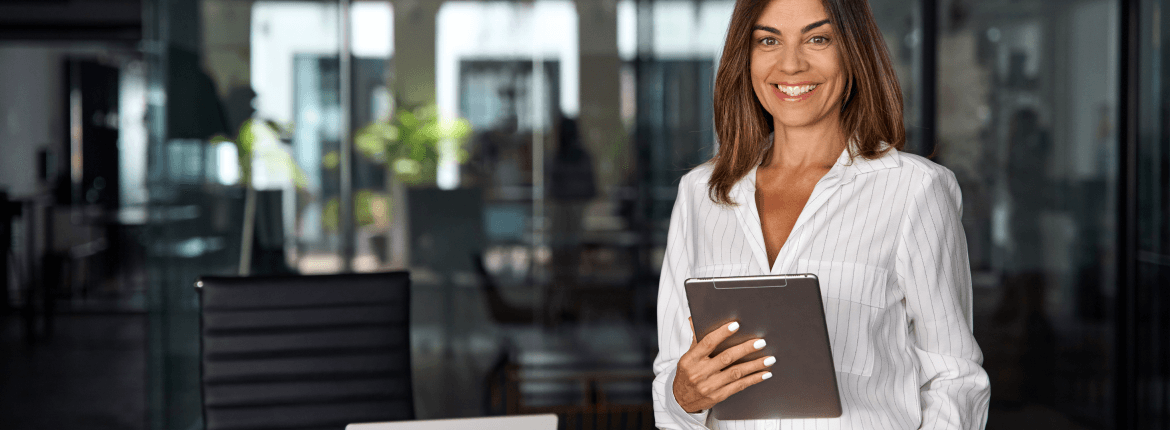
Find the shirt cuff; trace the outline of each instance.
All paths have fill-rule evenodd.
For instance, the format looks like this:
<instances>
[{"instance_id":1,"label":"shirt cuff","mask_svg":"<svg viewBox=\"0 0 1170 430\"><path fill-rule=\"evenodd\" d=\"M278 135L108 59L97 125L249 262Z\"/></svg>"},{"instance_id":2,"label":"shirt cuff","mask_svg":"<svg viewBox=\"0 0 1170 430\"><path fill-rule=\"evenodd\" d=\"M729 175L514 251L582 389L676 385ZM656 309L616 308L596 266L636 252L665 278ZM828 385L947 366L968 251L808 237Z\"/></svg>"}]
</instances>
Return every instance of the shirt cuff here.
<instances>
[{"instance_id":1,"label":"shirt cuff","mask_svg":"<svg viewBox=\"0 0 1170 430\"><path fill-rule=\"evenodd\" d=\"M704 410L697 413L689 413L685 411L674 397L673 388L673 382L677 373L677 367L674 367L666 379L665 392L666 407L670 415L674 416L680 423L696 429L706 429L706 422L709 410Z\"/></svg>"}]
</instances>

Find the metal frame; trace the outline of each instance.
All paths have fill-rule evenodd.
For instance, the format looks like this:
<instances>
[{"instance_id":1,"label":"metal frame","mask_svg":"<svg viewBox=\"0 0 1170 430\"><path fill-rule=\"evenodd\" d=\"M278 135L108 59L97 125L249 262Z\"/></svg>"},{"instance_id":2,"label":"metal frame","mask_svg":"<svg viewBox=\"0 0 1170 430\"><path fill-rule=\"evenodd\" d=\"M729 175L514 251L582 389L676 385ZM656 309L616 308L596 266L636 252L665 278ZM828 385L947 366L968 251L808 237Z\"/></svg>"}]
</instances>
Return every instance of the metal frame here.
<instances>
[{"instance_id":1,"label":"metal frame","mask_svg":"<svg viewBox=\"0 0 1170 430\"><path fill-rule=\"evenodd\" d=\"M1115 325L1114 424L1116 429L1130 429L1137 423L1138 408L1135 404L1137 344L1136 330L1137 326L1135 294L1137 267L1136 263L1137 229L1137 165L1139 129L1138 115L1140 107L1138 93L1140 89L1140 5L1139 0L1121 0L1119 13L1121 34L1119 94L1119 117L1122 125L1119 129L1119 169L1117 218L1118 222L1117 264L1118 270Z\"/></svg>"},{"instance_id":2,"label":"metal frame","mask_svg":"<svg viewBox=\"0 0 1170 430\"><path fill-rule=\"evenodd\" d=\"M938 73L938 57L937 53L939 24L938 4L940 0L921 0L922 28L921 53L920 108L920 125L923 131L920 142L919 154L924 156L931 157L935 156L937 135L937 95Z\"/></svg>"}]
</instances>

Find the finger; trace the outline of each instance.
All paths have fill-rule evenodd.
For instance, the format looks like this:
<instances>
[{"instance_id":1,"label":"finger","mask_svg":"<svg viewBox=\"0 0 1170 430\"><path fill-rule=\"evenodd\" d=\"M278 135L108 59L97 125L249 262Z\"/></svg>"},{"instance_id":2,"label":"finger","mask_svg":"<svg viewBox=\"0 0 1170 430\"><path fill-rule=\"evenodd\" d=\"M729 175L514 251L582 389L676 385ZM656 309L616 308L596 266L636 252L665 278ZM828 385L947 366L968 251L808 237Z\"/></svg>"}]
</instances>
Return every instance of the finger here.
<instances>
[{"instance_id":1,"label":"finger","mask_svg":"<svg viewBox=\"0 0 1170 430\"><path fill-rule=\"evenodd\" d=\"M768 371L760 371L746 376L735 381L717 390L712 397L717 402L721 402L731 395L742 391L748 387L762 382L772 377L772 372Z\"/></svg>"},{"instance_id":2,"label":"finger","mask_svg":"<svg viewBox=\"0 0 1170 430\"><path fill-rule=\"evenodd\" d=\"M771 365L775 364L776 360L772 355L747 362L735 365L713 375L707 381L710 385L711 391L716 391L724 386L731 384L749 375L763 371L767 371Z\"/></svg>"},{"instance_id":3,"label":"finger","mask_svg":"<svg viewBox=\"0 0 1170 430\"><path fill-rule=\"evenodd\" d=\"M717 329L708 334L698 343L694 349L704 357L709 356L717 346L737 331L741 325L738 322L734 321L724 325L719 329Z\"/></svg>"},{"instance_id":4,"label":"finger","mask_svg":"<svg viewBox=\"0 0 1170 430\"><path fill-rule=\"evenodd\" d=\"M711 363L718 366L721 369L727 368L750 353L756 352L766 346L766 341L763 339L751 339L736 346L729 348L712 358Z\"/></svg>"}]
</instances>

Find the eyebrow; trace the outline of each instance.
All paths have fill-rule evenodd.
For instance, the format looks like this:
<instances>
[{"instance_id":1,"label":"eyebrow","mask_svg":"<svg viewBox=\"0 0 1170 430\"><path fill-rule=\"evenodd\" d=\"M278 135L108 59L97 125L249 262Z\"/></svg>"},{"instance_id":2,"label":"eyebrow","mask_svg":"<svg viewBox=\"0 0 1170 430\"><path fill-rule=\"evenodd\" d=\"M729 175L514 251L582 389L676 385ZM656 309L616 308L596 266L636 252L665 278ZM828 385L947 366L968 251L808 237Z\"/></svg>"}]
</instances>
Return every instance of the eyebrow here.
<instances>
[{"instance_id":1,"label":"eyebrow","mask_svg":"<svg viewBox=\"0 0 1170 430\"><path fill-rule=\"evenodd\" d=\"M829 19L825 19L810 24L802 28L801 32L806 33L814 29L823 25L830 24L831 21ZM777 29L773 27L758 25L753 26L753 30L762 30L779 35L782 33Z\"/></svg>"}]
</instances>

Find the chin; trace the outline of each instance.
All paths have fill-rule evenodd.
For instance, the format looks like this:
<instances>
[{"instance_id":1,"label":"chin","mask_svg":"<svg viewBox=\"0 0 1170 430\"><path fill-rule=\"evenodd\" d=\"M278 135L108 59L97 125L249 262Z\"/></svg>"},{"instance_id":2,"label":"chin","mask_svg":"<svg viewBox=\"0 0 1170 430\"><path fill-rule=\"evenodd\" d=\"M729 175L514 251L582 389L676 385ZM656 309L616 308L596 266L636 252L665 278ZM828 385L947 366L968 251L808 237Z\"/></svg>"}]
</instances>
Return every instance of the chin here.
<instances>
[{"instance_id":1,"label":"chin","mask_svg":"<svg viewBox=\"0 0 1170 430\"><path fill-rule=\"evenodd\" d=\"M773 114L774 125L778 128L785 127L790 127L795 128L811 126L826 118L822 116L811 113L794 113L783 113L779 115Z\"/></svg>"}]
</instances>

